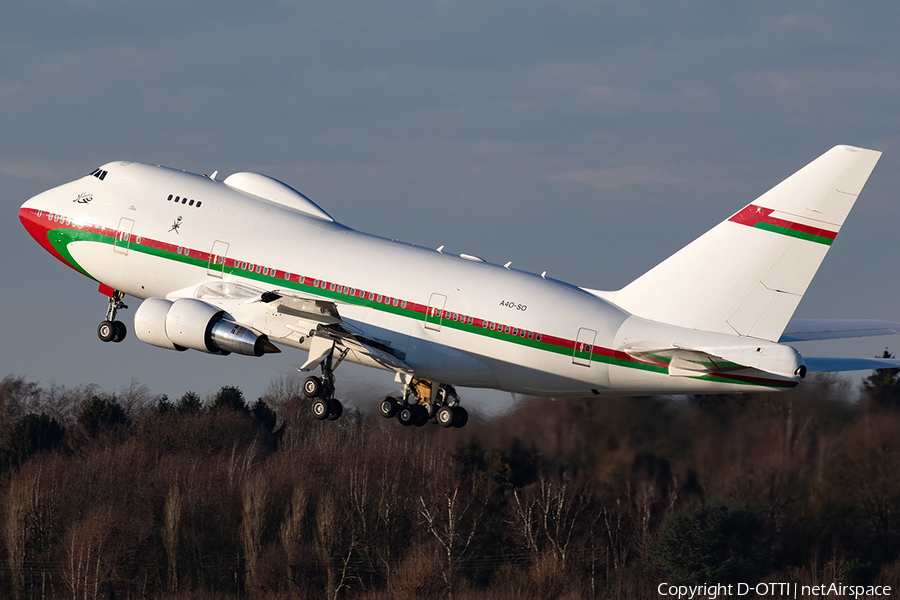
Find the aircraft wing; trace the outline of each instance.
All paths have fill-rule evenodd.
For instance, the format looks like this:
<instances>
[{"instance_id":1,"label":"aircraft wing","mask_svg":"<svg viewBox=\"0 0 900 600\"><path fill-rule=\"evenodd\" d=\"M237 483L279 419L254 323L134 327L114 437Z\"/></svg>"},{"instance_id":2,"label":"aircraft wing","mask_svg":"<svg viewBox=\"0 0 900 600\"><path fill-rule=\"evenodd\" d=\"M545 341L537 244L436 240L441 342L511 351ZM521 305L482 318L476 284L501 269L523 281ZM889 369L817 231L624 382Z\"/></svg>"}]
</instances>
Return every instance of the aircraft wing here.
<instances>
[{"instance_id":1,"label":"aircraft wing","mask_svg":"<svg viewBox=\"0 0 900 600\"><path fill-rule=\"evenodd\" d=\"M352 332L341 326L331 326L320 330L313 337L308 360L297 369L305 372L314 369L322 362L334 346L342 355L353 351L362 362L371 362L374 366L401 373L412 373L412 368L399 358L390 353L390 349L379 342Z\"/></svg>"},{"instance_id":2,"label":"aircraft wing","mask_svg":"<svg viewBox=\"0 0 900 600\"><path fill-rule=\"evenodd\" d=\"M900 323L886 320L854 320L850 319L836 320L806 319L792 319L787 325L779 341L780 343L819 340L864 337L896 334L900 333Z\"/></svg>"},{"instance_id":3,"label":"aircraft wing","mask_svg":"<svg viewBox=\"0 0 900 600\"><path fill-rule=\"evenodd\" d=\"M352 351L361 364L398 372L410 373L412 369L400 358L394 355L389 345L379 340L366 336L362 331L343 320L338 309L338 302L299 294L291 290L263 291L244 284L235 284L228 282L215 282L206 284L184 295L198 298L222 308L242 323L259 328L258 320L276 319L282 322L284 328L301 336L311 338L309 358L299 369L304 371L311 370L320 364L334 346L338 356L344 356Z\"/></svg>"}]
</instances>

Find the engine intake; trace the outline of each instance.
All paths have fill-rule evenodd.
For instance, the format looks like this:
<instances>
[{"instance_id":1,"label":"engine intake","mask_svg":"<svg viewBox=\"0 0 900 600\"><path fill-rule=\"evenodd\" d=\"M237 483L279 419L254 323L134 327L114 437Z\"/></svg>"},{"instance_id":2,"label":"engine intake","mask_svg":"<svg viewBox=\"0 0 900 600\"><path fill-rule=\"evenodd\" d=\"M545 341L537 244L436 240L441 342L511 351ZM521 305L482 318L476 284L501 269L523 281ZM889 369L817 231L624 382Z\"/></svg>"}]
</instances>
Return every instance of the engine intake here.
<instances>
[{"instance_id":1,"label":"engine intake","mask_svg":"<svg viewBox=\"0 0 900 600\"><path fill-rule=\"evenodd\" d=\"M280 352L265 335L233 322L225 312L200 300L188 298L171 301L161 298L149 298L143 302L135 313L134 328L136 336L143 342L160 347L181 351L189 348L213 354L227 355L233 352L244 355L253 356Z\"/></svg>"}]
</instances>

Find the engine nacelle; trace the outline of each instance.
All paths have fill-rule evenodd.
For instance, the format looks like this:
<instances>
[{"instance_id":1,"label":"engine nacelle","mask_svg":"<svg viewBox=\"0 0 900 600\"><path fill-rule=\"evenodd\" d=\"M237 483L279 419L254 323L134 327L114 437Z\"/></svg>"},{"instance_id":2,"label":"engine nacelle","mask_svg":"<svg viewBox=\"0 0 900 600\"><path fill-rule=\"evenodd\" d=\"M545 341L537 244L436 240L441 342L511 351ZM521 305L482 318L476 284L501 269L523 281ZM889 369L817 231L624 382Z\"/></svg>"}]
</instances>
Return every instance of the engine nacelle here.
<instances>
[{"instance_id":1,"label":"engine nacelle","mask_svg":"<svg viewBox=\"0 0 900 600\"><path fill-rule=\"evenodd\" d=\"M209 353L226 355L232 352L250 356L261 356L266 353L280 352L265 336L228 319L225 312L200 300L187 298L171 301L161 298L149 298L142 303L135 314L134 327L136 336L143 342L160 347L181 351L189 348Z\"/></svg>"}]
</instances>

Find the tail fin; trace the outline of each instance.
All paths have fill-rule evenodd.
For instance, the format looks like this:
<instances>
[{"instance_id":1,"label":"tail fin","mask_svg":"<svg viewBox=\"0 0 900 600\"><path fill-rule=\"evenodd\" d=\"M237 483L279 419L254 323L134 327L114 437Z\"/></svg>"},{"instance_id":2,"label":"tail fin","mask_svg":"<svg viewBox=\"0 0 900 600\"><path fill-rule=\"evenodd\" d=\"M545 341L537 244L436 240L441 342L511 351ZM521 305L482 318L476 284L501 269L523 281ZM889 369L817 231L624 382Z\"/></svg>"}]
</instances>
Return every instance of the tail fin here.
<instances>
[{"instance_id":1,"label":"tail fin","mask_svg":"<svg viewBox=\"0 0 900 600\"><path fill-rule=\"evenodd\" d=\"M654 320L695 329L739 335L773 341L778 340L880 156L880 152L847 146L836 146L732 216L618 292L594 292L635 315Z\"/></svg>"}]
</instances>

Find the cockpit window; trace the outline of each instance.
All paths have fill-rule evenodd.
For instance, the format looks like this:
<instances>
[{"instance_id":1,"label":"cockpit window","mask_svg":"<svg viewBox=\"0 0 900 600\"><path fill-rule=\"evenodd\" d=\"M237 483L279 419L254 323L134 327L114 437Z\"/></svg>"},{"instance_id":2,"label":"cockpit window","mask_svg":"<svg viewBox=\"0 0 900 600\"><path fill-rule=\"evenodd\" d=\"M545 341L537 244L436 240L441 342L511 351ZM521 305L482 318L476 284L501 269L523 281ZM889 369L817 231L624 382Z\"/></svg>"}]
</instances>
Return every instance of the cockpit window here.
<instances>
[{"instance_id":1,"label":"cockpit window","mask_svg":"<svg viewBox=\"0 0 900 600\"><path fill-rule=\"evenodd\" d=\"M101 180L101 181L105 179L105 178L108 173L108 171L98 168L91 172L90 175L95 177Z\"/></svg>"}]
</instances>

